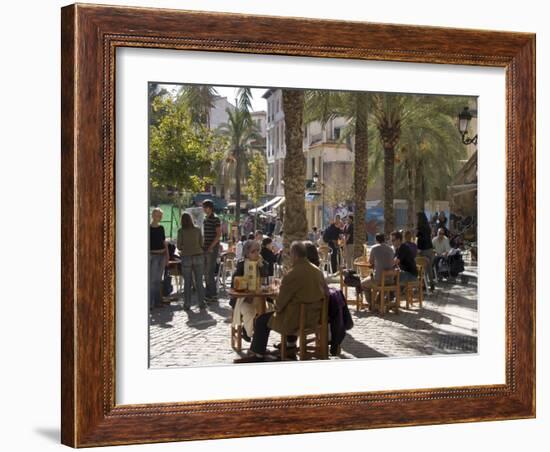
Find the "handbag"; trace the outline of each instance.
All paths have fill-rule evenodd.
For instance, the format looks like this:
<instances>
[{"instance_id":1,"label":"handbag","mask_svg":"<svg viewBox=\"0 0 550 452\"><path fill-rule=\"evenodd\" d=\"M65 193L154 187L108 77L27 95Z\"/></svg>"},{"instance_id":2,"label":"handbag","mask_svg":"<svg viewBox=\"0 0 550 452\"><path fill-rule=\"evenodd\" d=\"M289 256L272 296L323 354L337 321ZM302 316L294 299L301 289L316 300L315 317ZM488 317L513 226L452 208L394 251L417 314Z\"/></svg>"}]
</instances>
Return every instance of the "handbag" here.
<instances>
[{"instance_id":1,"label":"handbag","mask_svg":"<svg viewBox=\"0 0 550 452\"><path fill-rule=\"evenodd\" d=\"M361 286L361 282L360 278L355 270L344 270L344 284L348 286L353 287L355 288L357 292L361 292L362 288Z\"/></svg>"}]
</instances>

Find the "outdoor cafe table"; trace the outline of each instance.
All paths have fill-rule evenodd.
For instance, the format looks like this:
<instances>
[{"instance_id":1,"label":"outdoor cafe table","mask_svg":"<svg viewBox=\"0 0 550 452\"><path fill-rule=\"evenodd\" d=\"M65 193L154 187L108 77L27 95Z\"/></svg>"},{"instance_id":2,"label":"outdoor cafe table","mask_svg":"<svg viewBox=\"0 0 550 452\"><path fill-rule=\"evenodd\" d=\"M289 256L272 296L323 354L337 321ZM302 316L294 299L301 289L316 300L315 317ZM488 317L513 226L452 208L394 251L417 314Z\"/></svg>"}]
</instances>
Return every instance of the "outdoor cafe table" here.
<instances>
[{"instance_id":1,"label":"outdoor cafe table","mask_svg":"<svg viewBox=\"0 0 550 452\"><path fill-rule=\"evenodd\" d=\"M360 276L361 278L364 275L368 274L369 271L373 269L372 265L369 262L365 261L356 261L355 260L354 265L357 269Z\"/></svg>"},{"instance_id":2,"label":"outdoor cafe table","mask_svg":"<svg viewBox=\"0 0 550 452\"><path fill-rule=\"evenodd\" d=\"M275 298L279 295L279 291L271 287L267 287L266 289L254 292L246 290L236 290L232 288L227 289L227 294L232 297L237 298L244 298L248 297L255 298L263 298L264 302L265 303L261 303L261 307L257 314L264 314L266 311L266 298Z\"/></svg>"}]
</instances>

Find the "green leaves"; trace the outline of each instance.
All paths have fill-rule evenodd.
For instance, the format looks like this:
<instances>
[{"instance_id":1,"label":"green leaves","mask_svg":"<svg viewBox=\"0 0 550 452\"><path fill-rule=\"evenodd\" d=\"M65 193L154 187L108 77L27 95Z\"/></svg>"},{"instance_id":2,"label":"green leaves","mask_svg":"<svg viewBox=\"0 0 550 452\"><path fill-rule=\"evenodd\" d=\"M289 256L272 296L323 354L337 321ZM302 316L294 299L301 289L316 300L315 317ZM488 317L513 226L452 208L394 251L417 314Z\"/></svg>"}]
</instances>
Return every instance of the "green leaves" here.
<instances>
[{"instance_id":1,"label":"green leaves","mask_svg":"<svg viewBox=\"0 0 550 452\"><path fill-rule=\"evenodd\" d=\"M152 108L154 112L162 111L162 115L158 121L157 125L150 126L150 169L149 173L151 186L155 188L161 188L179 191L188 190L196 192L203 191L207 183L212 182L211 171L213 158L223 145L223 140L216 136L206 126L194 124L188 110L185 105L176 101L171 97L157 97L153 99Z\"/></svg>"},{"instance_id":2,"label":"green leaves","mask_svg":"<svg viewBox=\"0 0 550 452\"><path fill-rule=\"evenodd\" d=\"M267 167L264 155L259 152L253 152L253 155L248 164L249 176L247 180L246 192L250 199L254 204L258 203L262 195L264 195L265 189Z\"/></svg>"}]
</instances>

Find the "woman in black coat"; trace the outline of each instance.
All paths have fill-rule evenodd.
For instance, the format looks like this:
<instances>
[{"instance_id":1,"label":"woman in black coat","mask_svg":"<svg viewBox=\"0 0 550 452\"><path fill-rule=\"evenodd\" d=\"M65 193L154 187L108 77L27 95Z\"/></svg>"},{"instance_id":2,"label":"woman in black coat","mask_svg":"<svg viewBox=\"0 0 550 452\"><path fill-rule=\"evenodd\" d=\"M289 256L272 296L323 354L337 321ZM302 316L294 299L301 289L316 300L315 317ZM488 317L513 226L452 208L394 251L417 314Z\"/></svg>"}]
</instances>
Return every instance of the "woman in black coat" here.
<instances>
[{"instance_id":1,"label":"woman in black coat","mask_svg":"<svg viewBox=\"0 0 550 452\"><path fill-rule=\"evenodd\" d=\"M418 255L424 257L426 261L426 265L424 271L427 272L430 284L430 291L434 291L434 279L432 267L433 263L434 255L433 245L432 244L431 229L430 225L424 212L417 212L417 241Z\"/></svg>"},{"instance_id":2,"label":"woman in black coat","mask_svg":"<svg viewBox=\"0 0 550 452\"><path fill-rule=\"evenodd\" d=\"M268 237L263 239L260 253L264 263L267 263L268 269L268 276L274 276L274 265L278 259L278 255L272 251L272 239Z\"/></svg>"}]
</instances>

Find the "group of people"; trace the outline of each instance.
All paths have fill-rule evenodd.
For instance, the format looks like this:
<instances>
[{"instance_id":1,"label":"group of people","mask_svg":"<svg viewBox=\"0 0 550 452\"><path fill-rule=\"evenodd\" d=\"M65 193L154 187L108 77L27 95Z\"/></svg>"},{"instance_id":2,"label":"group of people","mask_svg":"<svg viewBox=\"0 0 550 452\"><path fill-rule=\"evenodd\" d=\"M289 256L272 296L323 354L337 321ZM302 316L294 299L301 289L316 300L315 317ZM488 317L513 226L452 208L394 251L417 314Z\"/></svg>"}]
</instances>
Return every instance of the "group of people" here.
<instances>
[{"instance_id":1,"label":"group of people","mask_svg":"<svg viewBox=\"0 0 550 452\"><path fill-rule=\"evenodd\" d=\"M250 233L254 233L254 227L255 223L262 229L264 234L269 235L267 234L275 235L275 236L279 235L282 229L283 223L281 217L274 217L270 216L262 218L263 217L256 218L250 215L241 221L240 229L247 238Z\"/></svg>"},{"instance_id":2,"label":"group of people","mask_svg":"<svg viewBox=\"0 0 550 452\"><path fill-rule=\"evenodd\" d=\"M216 268L222 232L220 219L214 212L214 203L210 200L205 200L202 204L205 215L203 226L203 231L195 225L192 216L186 212L181 215L181 227L178 231L177 244L181 261L181 267L184 284L184 309L189 310L191 306L192 287L194 287L197 295L199 308L206 309L206 302L217 302ZM154 208L151 215L149 246L149 270L150 288L149 305L150 309L162 307L161 285L164 269L168 266L169 260L168 242L165 234L164 227L160 224L163 214L161 208Z\"/></svg>"},{"instance_id":3,"label":"group of people","mask_svg":"<svg viewBox=\"0 0 550 452\"><path fill-rule=\"evenodd\" d=\"M345 262L346 268L353 268L354 230L354 218L351 214L346 217L346 222L343 221L339 215L336 215L334 219L325 230L322 235L322 240L327 243L328 246L331 250L331 268L333 273L335 273L339 267L339 243L340 239L344 239L345 254ZM312 231L314 236L317 236L317 228L314 226Z\"/></svg>"},{"instance_id":4,"label":"group of people","mask_svg":"<svg viewBox=\"0 0 550 452\"><path fill-rule=\"evenodd\" d=\"M282 279L278 296L271 301L272 309L263 314L257 315L259 311L257 304L265 301L252 298L230 299L230 306L236 311L244 326L243 337L251 341L250 354L234 361L239 363L262 361L268 358L267 346L270 330L286 334L295 333L298 327L300 303L309 303L311 308L306 317L306 324L319 321L319 303L312 303L329 297L329 289L321 269L317 245L322 238L332 250L332 269L338 268L337 257L340 238L345 239L346 268L353 268L353 248L354 240L353 215L348 215L345 224L338 215L322 235L315 227L308 235L308 241L294 241L290 247L291 266ZM206 309L206 303L217 301L216 267L222 233L220 220L214 212L213 201L205 200L202 205L205 215L203 231L195 225L190 213L183 213L177 239L184 285L184 309L188 311L191 307L192 288L195 288L199 309ZM434 291L434 276L431 268L451 250L446 228L442 225L433 239L431 226L423 212L419 212L415 243L412 231L395 231L390 234L391 246L387 244L385 234L376 234L376 244L370 249L369 260L374 270L372 275L361 281L361 287L369 295L372 284L379 283L384 270L399 269L401 284L418 279L416 256L424 256L431 290ZM243 276L245 260L258 261L259 277L269 277L275 274L274 268L282 259L282 224L277 235L270 231L266 235L260 230L242 236L235 248L237 263L232 282L236 276ZM149 267L150 283L150 309L162 306L161 283L164 270L169 260L168 243L162 223L162 209L154 208L151 214ZM296 346L296 336L288 335L288 346L290 350Z\"/></svg>"},{"instance_id":5,"label":"group of people","mask_svg":"<svg viewBox=\"0 0 550 452\"><path fill-rule=\"evenodd\" d=\"M260 252L261 256L269 265L269 276L273 276L274 272L274 267L276 263L280 263L282 248L283 250L282 237L282 230L280 235L274 236L271 232L266 235L260 230L258 230L254 233L249 233L248 236L244 235L241 236L239 241L235 244L235 251L237 262L244 257L243 252L245 242L252 240L257 242L258 246L260 246Z\"/></svg>"},{"instance_id":6,"label":"group of people","mask_svg":"<svg viewBox=\"0 0 550 452\"><path fill-rule=\"evenodd\" d=\"M417 276L415 258L421 255L425 260L425 268L427 273L431 292L435 287L435 279L439 262L447 257L452 248L449 239L449 231L446 226L447 221L446 214L442 211L435 214L430 223L424 212L418 212L416 234L412 231L395 231L390 234L392 244L388 245L384 234L377 234L375 238L376 242L371 251L370 263L375 266L374 279L376 280L381 271L390 269L396 266L395 258L400 261L399 269L407 268L401 279L405 281ZM348 215L344 221L337 215L321 235L314 226L308 235L308 239L317 244L320 238L330 247L330 264L333 274L339 268L340 248L343 239L344 245L344 263L346 269L353 269L354 251L354 215ZM401 245L405 245L407 249L398 250ZM416 235L416 242L412 236ZM370 282L364 282L367 286Z\"/></svg>"},{"instance_id":7,"label":"group of people","mask_svg":"<svg viewBox=\"0 0 550 452\"><path fill-rule=\"evenodd\" d=\"M243 338L251 342L248 355L234 360L235 363L246 363L277 359L278 351L268 352L267 348L269 336L271 330L287 335L287 350L291 353L296 350L297 336L293 335L298 331L300 315L300 305L305 304L307 308L305 312L305 328L311 328L318 324L321 314L322 301L329 298L329 288L319 267L320 261L316 246L311 242L294 241L290 247L290 269L282 278L278 295L275 299L270 300L271 308L268 312L257 315L260 310L257 304L265 302L261 299L252 297L229 300L234 310L234 318L242 319L243 329ZM243 247L243 258L237 266L235 276L243 275L245 259L260 261L260 248L256 240L247 240ZM269 275L268 262L264 260L260 266L260 275L265 276ZM275 348L281 348L279 343Z\"/></svg>"},{"instance_id":8,"label":"group of people","mask_svg":"<svg viewBox=\"0 0 550 452\"><path fill-rule=\"evenodd\" d=\"M447 256L451 250L450 242L443 227L439 228L436 236L432 238L431 227L424 212L418 212L417 221L416 242L414 241L412 232L408 230L403 232L395 231L390 234L391 240L391 246L387 244L385 235L381 233L376 235L376 244L370 249L369 262L374 270L373 275L362 281L362 289L368 289L374 282L379 283L383 271L398 268L400 272L400 283L404 284L409 281L414 281L418 276L416 261L417 256L423 257L425 263L424 267L430 284L430 291L434 291L435 287L434 278L439 261Z\"/></svg>"}]
</instances>

